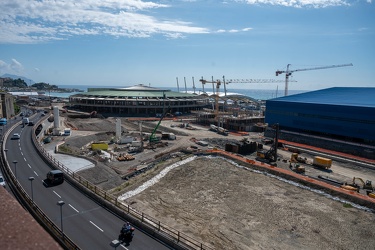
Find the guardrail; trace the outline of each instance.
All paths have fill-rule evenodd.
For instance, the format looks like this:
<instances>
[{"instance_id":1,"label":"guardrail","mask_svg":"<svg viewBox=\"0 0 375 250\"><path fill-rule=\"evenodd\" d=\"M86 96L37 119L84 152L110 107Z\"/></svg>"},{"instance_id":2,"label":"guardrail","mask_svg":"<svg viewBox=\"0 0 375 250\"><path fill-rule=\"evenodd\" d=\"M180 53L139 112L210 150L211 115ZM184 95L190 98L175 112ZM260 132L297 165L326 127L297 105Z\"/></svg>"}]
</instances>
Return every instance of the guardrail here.
<instances>
[{"instance_id":1,"label":"guardrail","mask_svg":"<svg viewBox=\"0 0 375 250\"><path fill-rule=\"evenodd\" d=\"M160 221L132 208L128 205L118 201L116 197L108 193L90 182L76 173L75 173L58 161L45 150L35 136L35 126L33 130L32 140L33 140L35 146L42 157L56 169L64 171L68 180L73 184L74 184L88 195L113 212L126 219L136 226L141 228L150 234L155 237L176 249L189 249L210 250L214 248L209 247L187 235L160 222Z\"/></svg>"},{"instance_id":2,"label":"guardrail","mask_svg":"<svg viewBox=\"0 0 375 250\"><path fill-rule=\"evenodd\" d=\"M43 226L46 231L49 232L52 237L62 246L66 249L72 249L76 250L80 249L70 238L63 233L60 229L37 205L31 198L24 189L19 183L11 169L8 163L7 158L7 154L4 150L2 142L0 146L1 150L1 162L3 174L7 176L8 185L12 190L13 193L22 206L27 209L38 222L39 224ZM17 122L7 130L3 136L2 140L6 140L13 128L20 124Z\"/></svg>"}]
</instances>

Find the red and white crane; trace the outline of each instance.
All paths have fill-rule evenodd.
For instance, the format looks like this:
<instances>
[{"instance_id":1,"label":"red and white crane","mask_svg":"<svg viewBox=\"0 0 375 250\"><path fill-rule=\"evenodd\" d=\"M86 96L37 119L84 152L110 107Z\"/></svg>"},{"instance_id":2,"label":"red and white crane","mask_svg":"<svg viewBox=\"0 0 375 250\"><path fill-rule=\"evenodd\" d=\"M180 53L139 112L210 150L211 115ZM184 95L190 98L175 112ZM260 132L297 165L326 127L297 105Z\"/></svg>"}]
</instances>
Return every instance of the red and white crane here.
<instances>
[{"instance_id":1,"label":"red and white crane","mask_svg":"<svg viewBox=\"0 0 375 250\"><path fill-rule=\"evenodd\" d=\"M277 70L276 72L276 76L278 76L280 74L285 73L285 90L284 95L287 96L288 94L288 88L289 76L291 76L293 72L302 71L315 70L333 68L340 67L353 66L353 64L351 62L350 64L332 65L328 66L324 66L312 68L299 69L291 70L289 68L291 64L289 64L288 63L287 68L285 71Z\"/></svg>"}]
</instances>

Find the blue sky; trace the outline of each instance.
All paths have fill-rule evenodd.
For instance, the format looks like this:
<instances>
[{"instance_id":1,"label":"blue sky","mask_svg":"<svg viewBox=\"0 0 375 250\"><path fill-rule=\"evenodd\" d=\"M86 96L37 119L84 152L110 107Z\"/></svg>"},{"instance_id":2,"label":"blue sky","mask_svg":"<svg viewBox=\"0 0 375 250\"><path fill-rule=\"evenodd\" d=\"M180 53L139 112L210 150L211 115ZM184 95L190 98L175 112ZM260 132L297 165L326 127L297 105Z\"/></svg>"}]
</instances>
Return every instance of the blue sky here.
<instances>
[{"instance_id":1,"label":"blue sky","mask_svg":"<svg viewBox=\"0 0 375 250\"><path fill-rule=\"evenodd\" d=\"M198 86L200 78L229 79L274 79L283 81L286 74L275 75L276 70L285 70L289 63L292 70L353 63L353 66L293 72L289 89L300 90L314 90L332 87L375 87L375 7L371 0L346 1L342 0L192 0L170 1L112 0L1 0L0 5L0 75L7 73L28 77L34 81L60 85L130 86L141 83L156 87L175 87L177 76L181 87L186 76L187 87L192 86L192 76ZM226 89L269 89L284 88L283 83L230 83Z\"/></svg>"}]
</instances>

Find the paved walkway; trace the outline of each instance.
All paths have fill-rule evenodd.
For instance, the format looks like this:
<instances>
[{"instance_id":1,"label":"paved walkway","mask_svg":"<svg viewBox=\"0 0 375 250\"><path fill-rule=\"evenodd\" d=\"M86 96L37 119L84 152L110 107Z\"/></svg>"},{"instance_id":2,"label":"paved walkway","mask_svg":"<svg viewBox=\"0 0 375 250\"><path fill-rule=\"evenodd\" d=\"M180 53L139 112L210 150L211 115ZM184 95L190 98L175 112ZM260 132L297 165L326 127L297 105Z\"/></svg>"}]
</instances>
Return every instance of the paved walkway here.
<instances>
[{"instance_id":1,"label":"paved walkway","mask_svg":"<svg viewBox=\"0 0 375 250\"><path fill-rule=\"evenodd\" d=\"M51 142L46 144L42 144L42 145L49 154L58 161L71 171L75 172L90 168L95 167L95 164L83 158L71 156L66 154L55 153L55 149L58 144L62 142L63 136L54 136L52 141ZM45 128L49 126L48 121L44 121L43 126ZM41 135L43 132L42 130ZM74 133L74 131L71 132Z\"/></svg>"}]
</instances>

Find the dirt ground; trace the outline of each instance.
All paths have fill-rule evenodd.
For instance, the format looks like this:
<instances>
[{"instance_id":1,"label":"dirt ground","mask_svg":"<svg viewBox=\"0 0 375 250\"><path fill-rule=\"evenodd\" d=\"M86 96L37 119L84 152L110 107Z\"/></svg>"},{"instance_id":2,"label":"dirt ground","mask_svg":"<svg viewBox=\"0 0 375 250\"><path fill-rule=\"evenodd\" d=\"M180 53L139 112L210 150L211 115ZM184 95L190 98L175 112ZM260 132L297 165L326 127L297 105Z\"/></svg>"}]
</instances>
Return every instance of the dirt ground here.
<instances>
[{"instance_id":1,"label":"dirt ground","mask_svg":"<svg viewBox=\"0 0 375 250\"><path fill-rule=\"evenodd\" d=\"M135 208L171 227L200 241L213 249L371 249L375 246L374 213L346 204L326 196L291 184L264 174L241 168L222 158L216 157L200 157L173 169L157 182L143 191L124 200ZM204 139L210 137L223 137L203 129L201 131L187 132L187 136L181 135L167 147L154 150L146 150L141 154L136 154L136 161L128 162L101 162L94 168L79 172L87 179L116 195L120 196L129 191L133 191L142 184L156 176L162 170L188 156L177 152L169 159L156 163L148 171L142 172L129 179L124 180L121 176L134 167L149 163L159 154L167 152L173 148L187 147L194 144L189 138ZM73 119L68 121L83 131L95 123L95 131L108 131L109 126L115 120L95 120L88 119ZM85 136L72 136L68 142L78 148L94 139L95 135L89 139ZM127 132L137 129L137 124L123 121L123 125ZM169 128L170 121L162 125ZM228 136L227 139L242 139Z\"/></svg>"}]
</instances>

